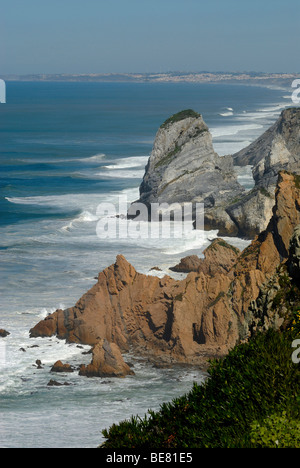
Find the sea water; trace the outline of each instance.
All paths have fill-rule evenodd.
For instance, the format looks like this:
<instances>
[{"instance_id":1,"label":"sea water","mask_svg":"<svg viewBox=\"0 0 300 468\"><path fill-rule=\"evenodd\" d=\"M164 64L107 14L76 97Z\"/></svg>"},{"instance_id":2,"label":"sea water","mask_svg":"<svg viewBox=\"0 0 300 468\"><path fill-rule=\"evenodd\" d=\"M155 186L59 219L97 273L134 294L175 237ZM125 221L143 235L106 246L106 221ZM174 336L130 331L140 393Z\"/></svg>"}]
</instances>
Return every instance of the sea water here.
<instances>
[{"instance_id":1,"label":"sea water","mask_svg":"<svg viewBox=\"0 0 300 468\"><path fill-rule=\"evenodd\" d=\"M139 196L139 188L158 128L171 115L183 109L191 108L202 114L213 136L214 148L221 155L232 154L248 145L273 124L283 109L292 105L286 90L240 85L121 83L53 83L7 82L7 103L0 106L0 276L0 327L10 331L9 337L0 340L0 447L96 447L103 441L102 430L133 415L144 416L148 409L158 410L161 403L190 391L194 382L202 383L207 376L200 369L177 367L170 369L157 369L147 362L130 355L124 358L134 364L135 376L124 379L89 379L73 374L53 377L61 383L69 383L60 387L48 387L52 366L58 359L76 366L90 361L90 355L82 354L91 348L68 344L57 339L29 339L29 329L57 308L69 308L96 282L95 278L101 270L114 263L117 254L123 254L140 273L164 276L168 274L180 278L185 275L173 274L170 270L184 255L200 254L218 232L198 233L179 239L99 239L96 234L98 204L103 203L118 203L119 196L134 202ZM254 186L250 168L238 169L239 181L248 189ZM243 249L248 243L235 238L232 243ZM36 360L42 361L42 369L37 369ZM151 270L156 265L161 271Z\"/></svg>"}]
</instances>

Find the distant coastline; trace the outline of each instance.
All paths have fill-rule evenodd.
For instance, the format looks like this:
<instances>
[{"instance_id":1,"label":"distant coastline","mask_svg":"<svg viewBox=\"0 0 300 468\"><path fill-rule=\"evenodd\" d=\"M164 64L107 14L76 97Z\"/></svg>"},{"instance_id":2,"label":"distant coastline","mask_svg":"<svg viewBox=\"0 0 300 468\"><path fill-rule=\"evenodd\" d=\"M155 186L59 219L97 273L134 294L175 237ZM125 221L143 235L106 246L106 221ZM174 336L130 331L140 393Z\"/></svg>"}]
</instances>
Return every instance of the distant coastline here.
<instances>
[{"instance_id":1,"label":"distant coastline","mask_svg":"<svg viewBox=\"0 0 300 468\"><path fill-rule=\"evenodd\" d=\"M300 78L300 73L280 73L232 72L214 72L214 73L203 71L205 72L190 72L144 73L130 73L84 74L39 74L17 75L5 75L0 77L7 81L20 81L43 82L124 82L143 83L147 82L154 83L213 83L244 84L264 86L274 86L285 87L289 86L294 79Z\"/></svg>"}]
</instances>

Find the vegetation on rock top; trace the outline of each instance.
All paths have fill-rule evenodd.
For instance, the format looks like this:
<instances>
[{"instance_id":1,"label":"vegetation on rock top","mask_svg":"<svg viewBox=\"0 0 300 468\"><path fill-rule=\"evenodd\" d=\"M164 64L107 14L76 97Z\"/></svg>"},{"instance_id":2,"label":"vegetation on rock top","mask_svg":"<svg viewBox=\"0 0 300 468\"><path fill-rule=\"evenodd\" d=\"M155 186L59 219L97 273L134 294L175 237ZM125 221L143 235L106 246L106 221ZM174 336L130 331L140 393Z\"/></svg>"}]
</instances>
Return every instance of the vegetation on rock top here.
<instances>
[{"instance_id":1,"label":"vegetation on rock top","mask_svg":"<svg viewBox=\"0 0 300 468\"><path fill-rule=\"evenodd\" d=\"M179 112L173 115L164 122L161 126L161 128L164 128L173 123L178 122L187 118L197 118L201 117L201 114L198 113L191 109L187 109Z\"/></svg>"}]
</instances>

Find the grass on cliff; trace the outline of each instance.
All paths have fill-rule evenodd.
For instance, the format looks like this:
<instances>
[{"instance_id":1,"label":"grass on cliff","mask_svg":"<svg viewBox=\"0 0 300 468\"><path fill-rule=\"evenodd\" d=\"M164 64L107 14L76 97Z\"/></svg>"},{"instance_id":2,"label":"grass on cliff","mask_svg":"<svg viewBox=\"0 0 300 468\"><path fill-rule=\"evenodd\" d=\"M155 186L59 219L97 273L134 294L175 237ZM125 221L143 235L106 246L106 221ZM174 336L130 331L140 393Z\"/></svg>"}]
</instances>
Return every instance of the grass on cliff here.
<instances>
[{"instance_id":1,"label":"grass on cliff","mask_svg":"<svg viewBox=\"0 0 300 468\"><path fill-rule=\"evenodd\" d=\"M291 332L276 332L271 330L259 334L248 343L238 345L223 359L211 361L209 371L209 377L202 386L195 384L190 393L163 405L158 413L150 411L144 418L134 417L130 420L113 426L108 430L102 431L106 441L103 448L133 448L137 449L168 448L226 448L287 447L300 448L300 401L299 397L300 383L300 365L292 362L292 345L293 336Z\"/></svg>"},{"instance_id":2,"label":"grass on cliff","mask_svg":"<svg viewBox=\"0 0 300 468\"><path fill-rule=\"evenodd\" d=\"M173 115L164 122L161 126L161 128L164 128L173 123L178 122L187 118L197 118L201 117L201 115L193 110L191 109L186 109L188 110L184 110Z\"/></svg>"}]
</instances>

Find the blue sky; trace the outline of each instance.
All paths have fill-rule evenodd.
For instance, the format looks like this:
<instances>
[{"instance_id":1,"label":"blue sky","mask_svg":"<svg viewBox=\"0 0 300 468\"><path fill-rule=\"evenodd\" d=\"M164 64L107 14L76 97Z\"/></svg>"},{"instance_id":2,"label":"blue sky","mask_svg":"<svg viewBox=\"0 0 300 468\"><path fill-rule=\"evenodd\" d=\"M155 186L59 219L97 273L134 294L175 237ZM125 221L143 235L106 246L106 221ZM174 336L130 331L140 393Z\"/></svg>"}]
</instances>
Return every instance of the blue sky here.
<instances>
[{"instance_id":1,"label":"blue sky","mask_svg":"<svg viewBox=\"0 0 300 468\"><path fill-rule=\"evenodd\" d=\"M300 10L300 0L205 0L11 0L0 0L0 75L36 73L102 73L188 71L252 71L275 72L300 72L300 30L299 26Z\"/></svg>"}]
</instances>

